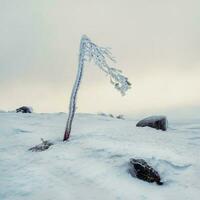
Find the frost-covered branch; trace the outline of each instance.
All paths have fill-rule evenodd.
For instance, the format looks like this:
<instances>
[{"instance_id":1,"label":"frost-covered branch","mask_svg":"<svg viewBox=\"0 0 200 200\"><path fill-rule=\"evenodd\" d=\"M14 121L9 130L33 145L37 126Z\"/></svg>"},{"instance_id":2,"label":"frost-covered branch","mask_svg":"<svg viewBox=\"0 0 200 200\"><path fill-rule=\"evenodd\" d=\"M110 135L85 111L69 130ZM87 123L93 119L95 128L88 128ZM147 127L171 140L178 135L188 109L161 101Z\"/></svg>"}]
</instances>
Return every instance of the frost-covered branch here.
<instances>
[{"instance_id":1,"label":"frost-covered branch","mask_svg":"<svg viewBox=\"0 0 200 200\"><path fill-rule=\"evenodd\" d=\"M85 46L84 51L83 49L85 55L85 59L89 61L93 60L96 65L108 75L110 76L110 82L114 85L116 89L120 91L122 95L125 95L126 91L131 87L131 83L127 80L129 79L123 75L121 70L116 69L108 65L107 59L111 61L116 62L114 57L112 55L109 48L100 47L93 43L87 36L83 36L82 38L85 42Z\"/></svg>"},{"instance_id":2,"label":"frost-covered branch","mask_svg":"<svg viewBox=\"0 0 200 200\"><path fill-rule=\"evenodd\" d=\"M81 39L80 45L79 62L77 74L75 82L72 91L70 101L69 109L69 113L64 136L64 141L68 139L70 135L72 123L74 117L76 106L76 100L77 94L80 84L83 72L84 62L93 60L96 65L102 70L110 77L110 81L118 91L120 91L122 95L125 95L126 91L131 87L131 83L127 80L129 79L123 75L121 71L112 67L108 65L106 59L108 59L111 61L115 62L115 60L111 53L109 48L100 47L93 43L87 36L83 35Z\"/></svg>"}]
</instances>

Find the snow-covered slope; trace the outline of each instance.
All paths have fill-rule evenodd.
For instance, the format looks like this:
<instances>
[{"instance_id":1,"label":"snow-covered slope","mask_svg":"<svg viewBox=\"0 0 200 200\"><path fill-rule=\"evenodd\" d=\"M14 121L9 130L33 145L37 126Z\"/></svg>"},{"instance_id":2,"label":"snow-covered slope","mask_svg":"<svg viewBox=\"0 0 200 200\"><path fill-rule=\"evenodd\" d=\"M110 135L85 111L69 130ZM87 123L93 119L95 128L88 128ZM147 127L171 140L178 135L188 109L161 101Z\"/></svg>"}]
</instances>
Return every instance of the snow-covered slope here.
<instances>
[{"instance_id":1,"label":"snow-covered slope","mask_svg":"<svg viewBox=\"0 0 200 200\"><path fill-rule=\"evenodd\" d=\"M68 142L63 143L62 140L67 115L63 113L51 114L30 114L0 113L0 200L99 200L165 200L199 200L200 196L200 126L199 121L169 122L170 129L165 132L156 130L149 128L140 128L136 127L137 120L130 119L126 120L115 119L104 116L85 114L76 114L73 126L71 138ZM127 171L128 167L128 162L130 158L144 158L159 172L164 182L163 186L148 183L131 177ZM27 150L40 142L40 138L48 139L56 143L46 151L42 152L31 152Z\"/></svg>"}]
</instances>

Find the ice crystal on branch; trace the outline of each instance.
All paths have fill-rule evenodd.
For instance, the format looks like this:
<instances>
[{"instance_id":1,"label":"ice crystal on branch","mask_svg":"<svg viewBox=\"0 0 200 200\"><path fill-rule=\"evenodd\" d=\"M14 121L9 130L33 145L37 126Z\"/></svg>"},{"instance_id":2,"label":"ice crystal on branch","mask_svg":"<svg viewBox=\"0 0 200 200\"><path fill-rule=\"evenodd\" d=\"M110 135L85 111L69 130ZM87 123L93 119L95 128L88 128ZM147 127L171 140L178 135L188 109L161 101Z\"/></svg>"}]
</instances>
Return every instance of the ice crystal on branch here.
<instances>
[{"instance_id":1,"label":"ice crystal on branch","mask_svg":"<svg viewBox=\"0 0 200 200\"><path fill-rule=\"evenodd\" d=\"M119 70L109 66L108 61L107 63L106 59L112 60L110 61L116 62L110 51L110 48L108 48L100 47L93 43L87 36L83 36L82 39L84 42L83 49L81 49L81 50L85 56L85 60L89 61L93 60L96 65L108 75L110 76L110 82L114 85L116 89L120 91L122 95L125 95L126 91L131 87L131 83L127 80L129 79L123 75L121 70Z\"/></svg>"}]
</instances>

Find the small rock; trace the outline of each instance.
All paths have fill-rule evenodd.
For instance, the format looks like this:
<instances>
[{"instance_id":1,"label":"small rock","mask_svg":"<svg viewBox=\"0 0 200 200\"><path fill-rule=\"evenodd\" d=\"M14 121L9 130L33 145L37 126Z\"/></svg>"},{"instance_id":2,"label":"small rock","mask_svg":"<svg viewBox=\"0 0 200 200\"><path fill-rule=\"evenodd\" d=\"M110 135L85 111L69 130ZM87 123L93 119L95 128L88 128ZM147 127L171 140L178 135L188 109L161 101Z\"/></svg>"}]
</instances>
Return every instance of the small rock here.
<instances>
[{"instance_id":1,"label":"small rock","mask_svg":"<svg viewBox=\"0 0 200 200\"><path fill-rule=\"evenodd\" d=\"M105 116L107 116L107 114L102 112L99 112L98 115Z\"/></svg>"},{"instance_id":2,"label":"small rock","mask_svg":"<svg viewBox=\"0 0 200 200\"><path fill-rule=\"evenodd\" d=\"M145 160L141 159L135 159L131 158L133 159L130 159L129 167L130 165L129 171L132 176L148 182L155 182L159 185L160 185L164 184L161 181L159 173L150 166L149 166Z\"/></svg>"},{"instance_id":3,"label":"small rock","mask_svg":"<svg viewBox=\"0 0 200 200\"><path fill-rule=\"evenodd\" d=\"M116 116L117 119L124 119L124 116L120 114L121 115Z\"/></svg>"},{"instance_id":4,"label":"small rock","mask_svg":"<svg viewBox=\"0 0 200 200\"><path fill-rule=\"evenodd\" d=\"M25 113L32 113L33 111L31 107L25 106L23 106L17 109L16 110L17 114L18 112Z\"/></svg>"},{"instance_id":5,"label":"small rock","mask_svg":"<svg viewBox=\"0 0 200 200\"><path fill-rule=\"evenodd\" d=\"M42 143L31 148L27 150L32 151L38 152L47 150L49 147L53 145L54 144L50 142L47 140L43 140L41 137Z\"/></svg>"},{"instance_id":6,"label":"small rock","mask_svg":"<svg viewBox=\"0 0 200 200\"><path fill-rule=\"evenodd\" d=\"M110 114L108 114L109 117L114 118L114 115Z\"/></svg>"},{"instance_id":7,"label":"small rock","mask_svg":"<svg viewBox=\"0 0 200 200\"><path fill-rule=\"evenodd\" d=\"M138 127L143 127L147 126L152 128L159 129L165 131L167 130L168 122L166 117L164 116L150 116L152 117L148 117L140 121L135 125Z\"/></svg>"}]
</instances>

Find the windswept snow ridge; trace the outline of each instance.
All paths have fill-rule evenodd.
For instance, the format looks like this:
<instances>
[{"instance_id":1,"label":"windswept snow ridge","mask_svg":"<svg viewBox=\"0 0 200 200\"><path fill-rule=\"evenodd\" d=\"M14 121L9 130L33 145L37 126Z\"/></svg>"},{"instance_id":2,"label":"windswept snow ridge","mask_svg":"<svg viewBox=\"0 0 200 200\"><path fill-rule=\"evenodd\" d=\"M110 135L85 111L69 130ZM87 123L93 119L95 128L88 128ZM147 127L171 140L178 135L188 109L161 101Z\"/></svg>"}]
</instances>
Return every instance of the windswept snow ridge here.
<instances>
[{"instance_id":1,"label":"windswept snow ridge","mask_svg":"<svg viewBox=\"0 0 200 200\"><path fill-rule=\"evenodd\" d=\"M68 142L62 142L62 133L65 124L66 114L62 113L52 114L33 114L0 113L0 200L100 200L174 200L199 200L200 192L200 184L199 180L200 174L200 126L192 121L183 124L179 122L170 127L168 131L164 132L146 127L142 128L135 127L137 121L132 119L120 120L97 115L83 114L76 115L72 130L73 134ZM143 158L160 173L164 185L160 186L148 183L132 177L127 173L129 158ZM53 141L54 145L47 150L42 152L32 152L28 151L29 148L40 143L40 138L47 140Z\"/></svg>"}]
</instances>

